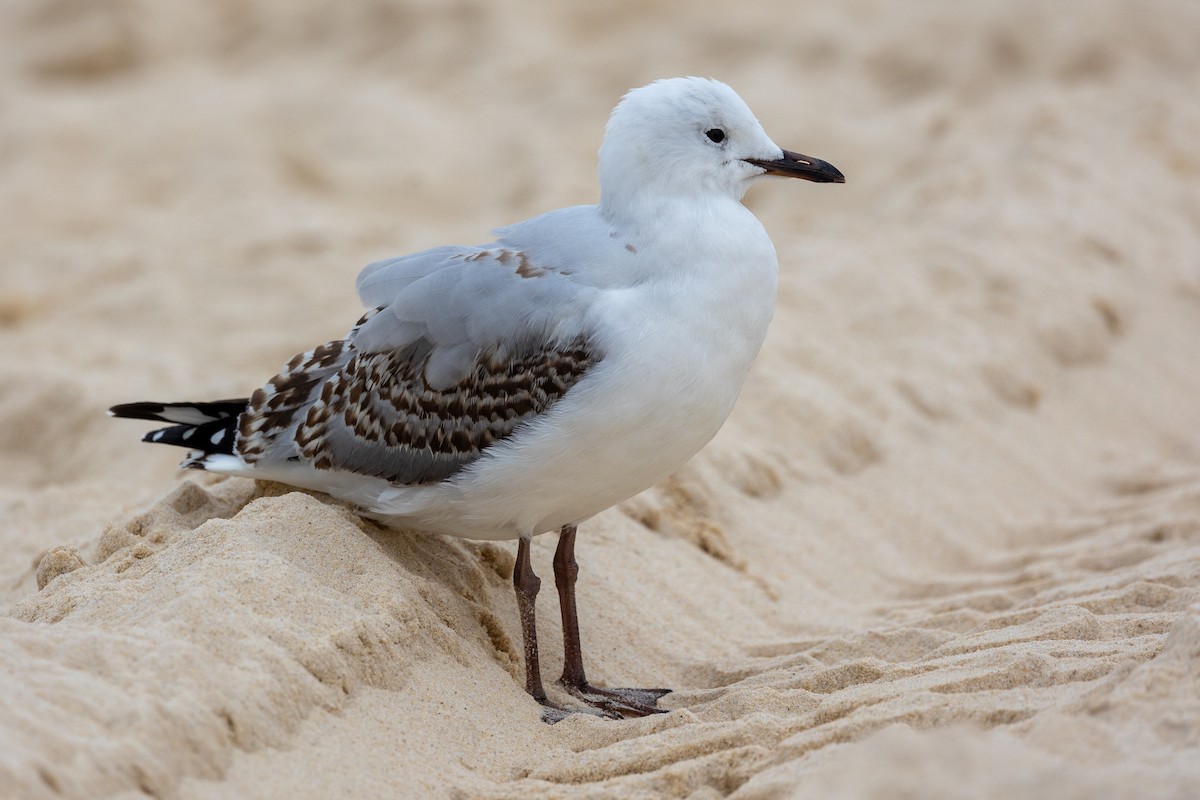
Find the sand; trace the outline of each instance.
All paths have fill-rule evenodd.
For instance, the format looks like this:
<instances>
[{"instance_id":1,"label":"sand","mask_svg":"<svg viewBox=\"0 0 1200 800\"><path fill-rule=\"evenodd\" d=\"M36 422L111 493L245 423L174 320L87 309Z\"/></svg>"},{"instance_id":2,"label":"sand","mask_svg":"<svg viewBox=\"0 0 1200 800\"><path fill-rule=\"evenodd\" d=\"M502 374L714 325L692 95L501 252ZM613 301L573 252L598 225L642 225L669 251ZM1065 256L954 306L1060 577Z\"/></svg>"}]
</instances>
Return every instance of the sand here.
<instances>
[{"instance_id":1,"label":"sand","mask_svg":"<svg viewBox=\"0 0 1200 800\"><path fill-rule=\"evenodd\" d=\"M0 6L0 637L0 798L668 797L801 798L1196 797L1200 792L1200 104L1200 9L1189 0L1037 2L629 3L550 9L541 3L179 3L25 0ZM486 241L488 228L595 197L594 160L606 115L625 88L678 74L715 75L737 88L780 144L830 160L849 176L841 188L775 181L748 197L779 249L782 276L776 321L732 418L714 442L668 481L585 524L579 537L580 603L589 675L603 685L671 685L666 716L616 722L578 715L548 727L522 690L519 629L510 579L515 547L381 530L325 497L173 469L180 452L137 443L144 426L102 415L116 401L240 396L294 353L342 333L359 313L352 280L365 262L442 243ZM545 675L562 664L554 591L540 597ZM553 537L539 538L534 567L549 577Z\"/></svg>"}]
</instances>

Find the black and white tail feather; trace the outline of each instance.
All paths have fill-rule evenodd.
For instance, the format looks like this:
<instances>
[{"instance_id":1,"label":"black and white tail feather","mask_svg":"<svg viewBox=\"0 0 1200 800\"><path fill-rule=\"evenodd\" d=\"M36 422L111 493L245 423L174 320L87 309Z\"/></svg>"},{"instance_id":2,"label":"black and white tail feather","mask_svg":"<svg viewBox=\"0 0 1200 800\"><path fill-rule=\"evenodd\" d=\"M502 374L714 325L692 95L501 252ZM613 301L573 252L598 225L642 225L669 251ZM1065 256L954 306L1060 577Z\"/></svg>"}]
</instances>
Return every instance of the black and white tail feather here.
<instances>
[{"instance_id":1,"label":"black and white tail feather","mask_svg":"<svg viewBox=\"0 0 1200 800\"><path fill-rule=\"evenodd\" d=\"M143 441L191 448L195 452L181 464L181 468L204 469L203 457L212 454L234 455L239 417L248 408L249 398L241 398L208 402L177 402L171 403L137 402L113 406L108 412L111 417L148 420L172 423L169 427L152 430L143 437Z\"/></svg>"}]
</instances>

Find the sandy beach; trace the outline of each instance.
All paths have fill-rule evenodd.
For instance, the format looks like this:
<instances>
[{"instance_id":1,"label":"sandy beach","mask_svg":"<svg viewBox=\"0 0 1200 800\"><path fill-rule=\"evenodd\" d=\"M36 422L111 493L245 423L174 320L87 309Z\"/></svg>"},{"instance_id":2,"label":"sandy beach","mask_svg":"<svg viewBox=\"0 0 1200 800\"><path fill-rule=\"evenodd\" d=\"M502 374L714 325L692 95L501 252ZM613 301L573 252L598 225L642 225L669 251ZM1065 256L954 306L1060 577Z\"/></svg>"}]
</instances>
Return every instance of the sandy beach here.
<instances>
[{"instance_id":1,"label":"sandy beach","mask_svg":"<svg viewBox=\"0 0 1200 800\"><path fill-rule=\"evenodd\" d=\"M1192 798L1200 795L1200 97L1200 7L1188 0L888 4L883 2L638 3L550 8L536 2L181 3L18 0L0 6L0 631L0 798L737 798ZM516 546L381 529L326 496L175 468L183 451L138 443L147 426L104 416L115 402L245 397L293 354L342 335L361 313L353 280L364 263L437 245L488 241L490 228L597 197L595 159L608 113L626 89L675 74L713 76L734 86L780 145L832 161L848 176L846 186L768 182L746 197L776 243L781 285L772 329L728 424L700 455L663 483L581 526L579 596L590 678L605 686L673 686L664 715L616 722L580 714L547 726L523 688L521 633L511 581ZM557 600L551 587L539 599L544 675L562 669ZM555 536L534 540L534 567L548 579Z\"/></svg>"}]
</instances>

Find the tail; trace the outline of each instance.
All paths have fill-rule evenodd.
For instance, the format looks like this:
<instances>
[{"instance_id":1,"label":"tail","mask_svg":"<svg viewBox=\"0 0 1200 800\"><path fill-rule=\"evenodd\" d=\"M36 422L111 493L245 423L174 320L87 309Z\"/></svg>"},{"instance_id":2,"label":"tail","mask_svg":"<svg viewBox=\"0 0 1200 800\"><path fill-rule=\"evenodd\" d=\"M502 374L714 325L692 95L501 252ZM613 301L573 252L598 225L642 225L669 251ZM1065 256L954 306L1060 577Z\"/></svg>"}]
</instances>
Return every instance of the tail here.
<instances>
[{"instance_id":1,"label":"tail","mask_svg":"<svg viewBox=\"0 0 1200 800\"><path fill-rule=\"evenodd\" d=\"M233 455L239 416L247 408L249 400L244 398L200 403L164 403L140 402L118 405L107 410L111 417L151 420L172 423L169 427L154 430L144 436L143 441L186 447L200 452L198 456L189 458L183 463L185 467L203 468L202 457L211 454Z\"/></svg>"}]
</instances>

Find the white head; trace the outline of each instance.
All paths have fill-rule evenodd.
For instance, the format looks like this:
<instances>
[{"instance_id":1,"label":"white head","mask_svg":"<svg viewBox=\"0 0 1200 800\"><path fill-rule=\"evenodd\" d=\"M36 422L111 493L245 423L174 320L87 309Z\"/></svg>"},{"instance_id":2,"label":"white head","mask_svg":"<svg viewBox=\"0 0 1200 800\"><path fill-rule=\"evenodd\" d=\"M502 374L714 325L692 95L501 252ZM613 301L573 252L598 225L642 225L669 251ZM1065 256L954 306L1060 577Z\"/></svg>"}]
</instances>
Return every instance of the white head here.
<instances>
[{"instance_id":1,"label":"white head","mask_svg":"<svg viewBox=\"0 0 1200 800\"><path fill-rule=\"evenodd\" d=\"M843 174L826 162L781 149L767 135L744 101L728 85L709 79L691 77L660 80L627 93L611 114L600 153L601 207L611 212L642 197L722 195L739 201L753 180L766 175L797 177L820 182L844 182Z\"/></svg>"}]
</instances>

